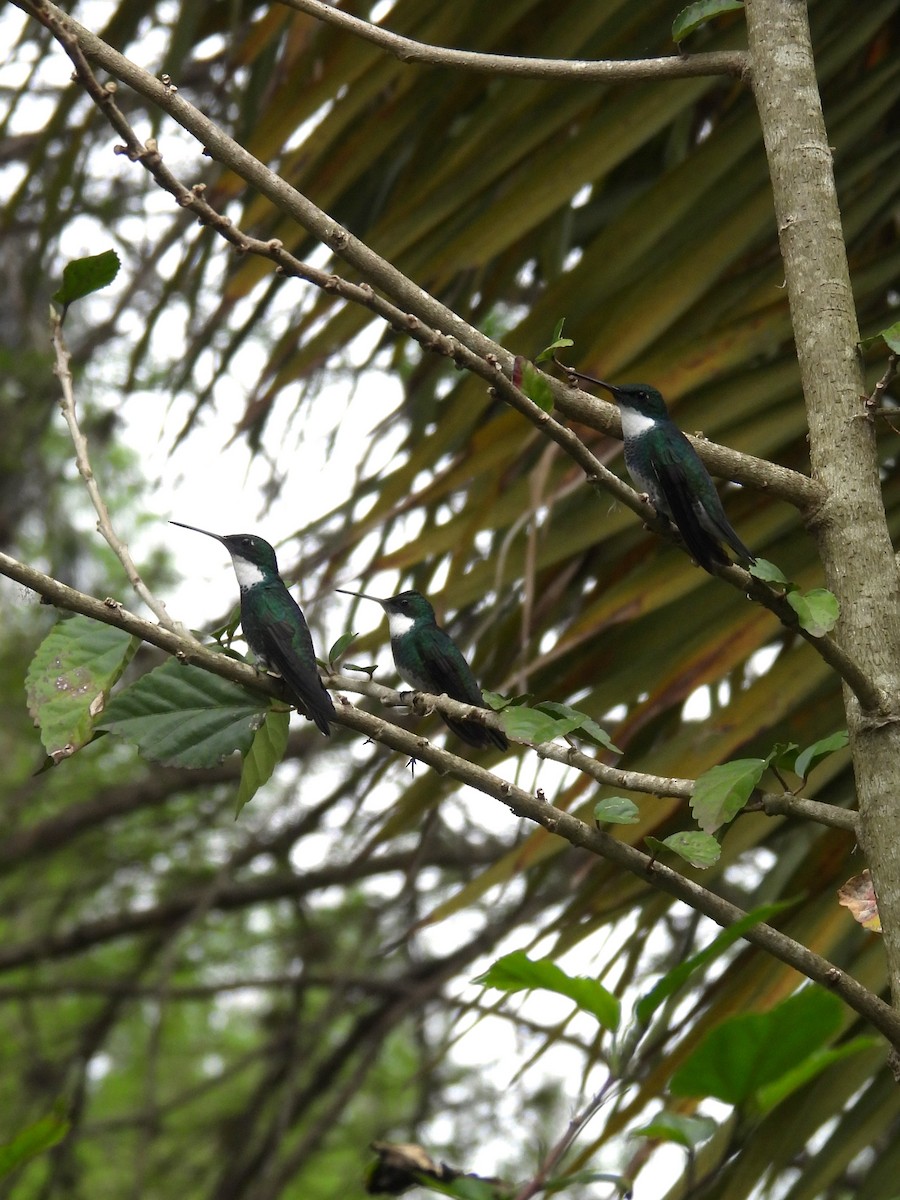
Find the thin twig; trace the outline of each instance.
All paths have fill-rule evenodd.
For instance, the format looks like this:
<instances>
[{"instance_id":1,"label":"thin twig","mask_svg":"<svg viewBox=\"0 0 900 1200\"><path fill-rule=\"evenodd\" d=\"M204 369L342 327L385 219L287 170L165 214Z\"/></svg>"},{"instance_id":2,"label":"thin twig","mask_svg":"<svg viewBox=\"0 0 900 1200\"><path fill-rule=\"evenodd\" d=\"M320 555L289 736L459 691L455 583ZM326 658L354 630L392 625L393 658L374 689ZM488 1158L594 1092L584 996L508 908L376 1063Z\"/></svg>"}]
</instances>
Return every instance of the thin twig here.
<instances>
[{"instance_id":1,"label":"thin twig","mask_svg":"<svg viewBox=\"0 0 900 1200\"><path fill-rule=\"evenodd\" d=\"M599 1111L617 1082L614 1076L609 1074L602 1087L588 1103L583 1110L572 1118L561 1136L545 1156L535 1174L517 1193L514 1200L529 1200L542 1190L556 1168L581 1132Z\"/></svg>"},{"instance_id":2,"label":"thin twig","mask_svg":"<svg viewBox=\"0 0 900 1200\"><path fill-rule=\"evenodd\" d=\"M50 313L51 342L55 358L54 372L59 380L62 394L61 410L69 431L75 451L77 468L84 481L98 518L97 528L118 558L135 592L154 614L162 626L184 637L190 637L188 631L169 616L165 604L155 597L142 578L126 544L119 539L114 530L109 512L90 462L87 439L80 427L77 416L73 379L70 366L70 356L62 330L62 316L51 304Z\"/></svg>"},{"instance_id":3,"label":"thin twig","mask_svg":"<svg viewBox=\"0 0 900 1200\"><path fill-rule=\"evenodd\" d=\"M280 0L284 5L338 27L378 46L405 63L423 63L502 76L536 79L551 79L576 82L670 79L725 74L747 79L750 67L748 56L740 51L707 53L635 60L578 60L534 58L451 49L421 42L395 33L364 20L321 0Z\"/></svg>"}]
</instances>

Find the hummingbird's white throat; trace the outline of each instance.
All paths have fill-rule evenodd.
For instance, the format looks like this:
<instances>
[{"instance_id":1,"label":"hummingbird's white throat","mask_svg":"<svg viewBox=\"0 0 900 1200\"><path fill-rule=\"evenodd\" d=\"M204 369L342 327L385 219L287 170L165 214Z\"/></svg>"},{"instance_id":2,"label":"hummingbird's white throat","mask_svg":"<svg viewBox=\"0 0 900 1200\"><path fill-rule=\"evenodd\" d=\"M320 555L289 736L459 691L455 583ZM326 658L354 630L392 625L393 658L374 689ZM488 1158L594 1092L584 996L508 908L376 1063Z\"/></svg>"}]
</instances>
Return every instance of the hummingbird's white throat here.
<instances>
[{"instance_id":1,"label":"hummingbird's white throat","mask_svg":"<svg viewBox=\"0 0 900 1200\"><path fill-rule=\"evenodd\" d=\"M415 623L414 618L404 614L392 611L389 615L389 630L392 638L398 638L409 632L413 627Z\"/></svg>"},{"instance_id":2,"label":"hummingbird's white throat","mask_svg":"<svg viewBox=\"0 0 900 1200\"><path fill-rule=\"evenodd\" d=\"M624 438L630 438L638 436L653 429L655 424L653 419L642 414L633 408L627 406L621 402L619 404Z\"/></svg>"},{"instance_id":3,"label":"hummingbird's white throat","mask_svg":"<svg viewBox=\"0 0 900 1200\"><path fill-rule=\"evenodd\" d=\"M259 567L239 555L232 553L232 561L238 583L241 588L249 588L264 582L265 576Z\"/></svg>"}]
</instances>

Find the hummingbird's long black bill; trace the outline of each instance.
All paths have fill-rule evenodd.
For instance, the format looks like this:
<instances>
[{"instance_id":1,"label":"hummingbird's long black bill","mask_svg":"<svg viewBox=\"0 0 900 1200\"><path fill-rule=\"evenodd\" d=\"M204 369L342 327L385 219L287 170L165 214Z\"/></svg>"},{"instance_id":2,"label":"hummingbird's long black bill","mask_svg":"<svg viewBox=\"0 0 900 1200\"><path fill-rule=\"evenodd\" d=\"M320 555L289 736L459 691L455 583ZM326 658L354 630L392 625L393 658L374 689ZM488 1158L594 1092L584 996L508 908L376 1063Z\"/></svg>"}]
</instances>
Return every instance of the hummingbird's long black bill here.
<instances>
[{"instance_id":1,"label":"hummingbird's long black bill","mask_svg":"<svg viewBox=\"0 0 900 1200\"><path fill-rule=\"evenodd\" d=\"M203 534L225 543L225 538L221 535L196 527L191 526L177 521L170 520L170 524Z\"/></svg>"},{"instance_id":2,"label":"hummingbird's long black bill","mask_svg":"<svg viewBox=\"0 0 900 1200\"><path fill-rule=\"evenodd\" d=\"M350 595L359 598L367 599L383 605L385 600L368 594L360 593L346 589L335 588L338 593Z\"/></svg>"},{"instance_id":3,"label":"hummingbird's long black bill","mask_svg":"<svg viewBox=\"0 0 900 1200\"><path fill-rule=\"evenodd\" d=\"M615 396L621 390L617 387L597 378L578 372L573 368L553 359L557 366L568 375L582 382L588 383L595 386L599 386L607 390Z\"/></svg>"}]
</instances>

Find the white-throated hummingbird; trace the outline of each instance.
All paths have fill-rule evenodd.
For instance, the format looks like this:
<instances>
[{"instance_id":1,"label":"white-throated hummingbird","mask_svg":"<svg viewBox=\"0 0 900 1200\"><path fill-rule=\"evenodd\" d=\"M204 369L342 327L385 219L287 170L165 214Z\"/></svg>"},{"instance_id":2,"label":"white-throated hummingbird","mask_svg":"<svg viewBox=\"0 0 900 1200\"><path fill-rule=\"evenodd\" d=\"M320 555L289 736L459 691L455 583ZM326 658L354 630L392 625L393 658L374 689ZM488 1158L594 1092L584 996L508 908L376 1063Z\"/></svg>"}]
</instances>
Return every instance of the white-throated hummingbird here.
<instances>
[{"instance_id":1,"label":"white-throated hummingbird","mask_svg":"<svg viewBox=\"0 0 900 1200\"><path fill-rule=\"evenodd\" d=\"M437 624L433 608L427 598L417 591L410 589L388 599L337 588L342 593L373 601L381 605L388 617L394 663L399 675L413 689L437 695L445 694L452 699L481 708L485 708L484 697L465 658L448 634ZM443 721L462 740L478 748L486 748L492 744L503 750L508 749L508 740L502 732L473 720L464 720L441 714Z\"/></svg>"},{"instance_id":2,"label":"white-throated hummingbird","mask_svg":"<svg viewBox=\"0 0 900 1200\"><path fill-rule=\"evenodd\" d=\"M303 613L279 575L275 551L263 538L250 534L221 535L172 520L174 525L212 537L221 542L230 553L240 590L241 624L246 642L260 664L281 676L293 698L301 709L326 736L330 734L329 721L336 716L333 703L319 676L312 639Z\"/></svg>"},{"instance_id":3,"label":"white-throated hummingbird","mask_svg":"<svg viewBox=\"0 0 900 1200\"><path fill-rule=\"evenodd\" d=\"M613 385L563 366L566 372L577 379L602 387L611 393L620 410L624 443L625 464L636 486L648 496L654 507L673 522L697 563L709 572L716 565L728 565L730 561L723 548L723 543L729 546L743 565L753 564L757 560L731 526L712 478L692 445L670 417L660 391L646 384Z\"/></svg>"}]
</instances>

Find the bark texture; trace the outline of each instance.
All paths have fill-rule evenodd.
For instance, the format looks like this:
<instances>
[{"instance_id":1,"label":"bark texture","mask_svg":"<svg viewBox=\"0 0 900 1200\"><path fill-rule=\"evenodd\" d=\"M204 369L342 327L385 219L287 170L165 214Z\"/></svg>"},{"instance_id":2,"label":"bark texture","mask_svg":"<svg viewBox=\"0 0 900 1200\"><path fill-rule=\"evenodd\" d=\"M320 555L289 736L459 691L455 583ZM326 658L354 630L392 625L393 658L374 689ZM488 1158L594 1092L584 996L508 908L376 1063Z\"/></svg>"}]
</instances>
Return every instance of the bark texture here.
<instances>
[{"instance_id":1,"label":"bark texture","mask_svg":"<svg viewBox=\"0 0 900 1200\"><path fill-rule=\"evenodd\" d=\"M900 1006L900 744L896 699L900 680L900 624L897 573L882 501L874 427L864 407L864 384L857 348L859 335L828 140L819 97L805 0L747 0L746 9L753 83L770 169L778 228L807 413L813 477L825 487L827 498L812 520L828 586L839 599L842 614L836 633L845 649L874 680L885 698L879 709L866 711L845 688L845 702L858 796L862 846L875 879L895 1008Z\"/></svg>"}]
</instances>

